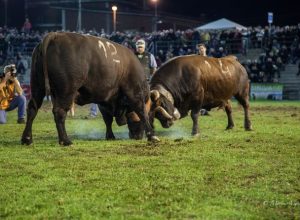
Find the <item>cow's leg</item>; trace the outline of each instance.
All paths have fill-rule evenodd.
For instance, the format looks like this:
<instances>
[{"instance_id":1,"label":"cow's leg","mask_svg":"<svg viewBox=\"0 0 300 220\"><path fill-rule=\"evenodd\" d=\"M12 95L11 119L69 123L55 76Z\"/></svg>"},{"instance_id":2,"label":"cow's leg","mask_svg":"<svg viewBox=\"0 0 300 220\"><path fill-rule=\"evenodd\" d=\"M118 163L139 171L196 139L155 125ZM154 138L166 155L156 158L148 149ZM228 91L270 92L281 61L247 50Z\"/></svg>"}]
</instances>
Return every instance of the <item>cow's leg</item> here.
<instances>
[{"instance_id":1,"label":"cow's leg","mask_svg":"<svg viewBox=\"0 0 300 220\"><path fill-rule=\"evenodd\" d=\"M250 122L249 113L249 97L247 96L240 96L238 95L234 97L238 100L238 102L243 106L244 112L244 127L246 131L251 131L252 129L251 120Z\"/></svg>"},{"instance_id":2,"label":"cow's leg","mask_svg":"<svg viewBox=\"0 0 300 220\"><path fill-rule=\"evenodd\" d=\"M41 106L45 95L45 91L44 90L40 90L36 92L34 92L32 93L32 97L29 102L27 108L27 120L26 124L21 140L21 144L23 144L30 145L32 142L32 124L37 114L38 110Z\"/></svg>"},{"instance_id":3,"label":"cow's leg","mask_svg":"<svg viewBox=\"0 0 300 220\"><path fill-rule=\"evenodd\" d=\"M61 99L65 101L63 101L53 100L53 110L52 110L54 117L55 122L58 133L59 140L59 144L66 146L70 145L73 143L69 140L65 127L65 121L67 114L67 113L70 109L73 101L73 97L72 99ZM62 102L63 104L60 103Z\"/></svg>"},{"instance_id":4,"label":"cow's leg","mask_svg":"<svg viewBox=\"0 0 300 220\"><path fill-rule=\"evenodd\" d=\"M192 135L194 136L198 136L199 134L199 129L198 120L200 112L200 108L193 108L191 111L191 118L193 122L192 131Z\"/></svg>"},{"instance_id":5,"label":"cow's leg","mask_svg":"<svg viewBox=\"0 0 300 220\"><path fill-rule=\"evenodd\" d=\"M194 106L191 110L191 117L193 122L192 133L193 136L199 136L199 132L198 117L199 119L200 110L201 110L204 98L204 89L201 87L198 94L200 95L198 97L194 97L196 98L192 105L193 106Z\"/></svg>"},{"instance_id":6,"label":"cow's leg","mask_svg":"<svg viewBox=\"0 0 300 220\"><path fill-rule=\"evenodd\" d=\"M229 101L227 101L227 103L225 105L225 109L227 116L228 120L228 124L226 128L226 130L231 129L234 127L234 124L232 116L232 109L231 105Z\"/></svg>"},{"instance_id":7,"label":"cow's leg","mask_svg":"<svg viewBox=\"0 0 300 220\"><path fill-rule=\"evenodd\" d=\"M106 139L109 140L115 140L115 137L113 133L112 128L113 117L111 113L109 113L109 110L103 108L106 108L98 105L99 108L106 126ZM112 110L111 111L112 113Z\"/></svg>"}]
</instances>

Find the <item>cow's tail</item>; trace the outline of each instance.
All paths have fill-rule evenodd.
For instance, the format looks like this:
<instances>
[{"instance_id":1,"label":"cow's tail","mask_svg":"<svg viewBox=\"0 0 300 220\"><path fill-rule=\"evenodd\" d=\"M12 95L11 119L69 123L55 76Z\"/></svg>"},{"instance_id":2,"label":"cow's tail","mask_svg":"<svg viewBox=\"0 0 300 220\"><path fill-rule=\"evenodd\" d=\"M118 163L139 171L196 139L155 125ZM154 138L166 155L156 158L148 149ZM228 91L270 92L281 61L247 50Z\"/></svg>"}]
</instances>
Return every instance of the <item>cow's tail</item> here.
<instances>
[{"instance_id":1,"label":"cow's tail","mask_svg":"<svg viewBox=\"0 0 300 220\"><path fill-rule=\"evenodd\" d=\"M248 73L246 69L243 65L239 63L240 67L244 77L243 81L245 82L244 84L245 86L244 91L246 95L247 93L247 97L248 95L250 99L251 89L251 80L249 78Z\"/></svg>"},{"instance_id":2,"label":"cow's tail","mask_svg":"<svg viewBox=\"0 0 300 220\"><path fill-rule=\"evenodd\" d=\"M55 39L55 38L57 34L53 32L52 32L45 36L45 37L42 43L42 47L43 61L44 78L45 82L45 90L46 96L49 96L50 94L50 88L49 77L47 65L47 58L46 53L47 55L47 50L48 46L51 41L51 40Z\"/></svg>"}]
</instances>

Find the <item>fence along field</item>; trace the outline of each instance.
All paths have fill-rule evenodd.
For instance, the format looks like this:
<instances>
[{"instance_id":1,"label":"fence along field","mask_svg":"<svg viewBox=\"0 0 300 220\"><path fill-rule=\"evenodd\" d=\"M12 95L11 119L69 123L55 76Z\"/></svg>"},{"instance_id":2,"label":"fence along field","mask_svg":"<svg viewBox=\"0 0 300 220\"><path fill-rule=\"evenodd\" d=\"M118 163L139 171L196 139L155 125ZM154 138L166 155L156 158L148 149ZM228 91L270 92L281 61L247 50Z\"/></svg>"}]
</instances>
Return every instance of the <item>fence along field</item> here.
<instances>
[{"instance_id":1,"label":"fence along field","mask_svg":"<svg viewBox=\"0 0 300 220\"><path fill-rule=\"evenodd\" d=\"M287 219L300 218L300 172L300 103L279 101L251 101L250 112L254 131L245 132L243 126L243 112L241 107L233 102L233 115L236 127L232 130L225 131L227 120L224 110L212 110L209 116L200 117L201 136L197 138L190 137L191 119L187 117L178 121L171 129L164 129L156 122L156 132L162 141L155 145L147 143L146 139L139 141L129 140L127 128L114 126L114 131L118 141L106 141L104 123L100 117L93 119L84 119L88 112L88 107L77 107L75 119L67 118L67 129L74 143L72 147L65 148L58 145L56 129L49 103L44 104L33 125L34 144L30 146L20 146L20 140L24 125L16 124L16 112L9 112L8 117L8 124L1 126L0 139L0 218L23 219L35 218L58 219L66 218L159 219L173 218L178 219L199 219L250 218Z\"/></svg>"}]
</instances>

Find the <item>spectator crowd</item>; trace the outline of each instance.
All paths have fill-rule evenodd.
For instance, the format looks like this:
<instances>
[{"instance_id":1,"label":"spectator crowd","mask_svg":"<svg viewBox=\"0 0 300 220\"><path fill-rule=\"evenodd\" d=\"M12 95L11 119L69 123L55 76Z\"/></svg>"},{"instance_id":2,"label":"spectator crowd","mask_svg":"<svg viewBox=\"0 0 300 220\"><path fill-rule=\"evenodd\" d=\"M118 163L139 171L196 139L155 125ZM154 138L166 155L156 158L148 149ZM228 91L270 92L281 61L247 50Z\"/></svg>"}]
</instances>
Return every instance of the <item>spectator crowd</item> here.
<instances>
[{"instance_id":1,"label":"spectator crowd","mask_svg":"<svg viewBox=\"0 0 300 220\"><path fill-rule=\"evenodd\" d=\"M222 57L228 54L238 54L247 55L248 49L255 48L260 49L261 55L255 59L242 62L248 71L251 82L276 82L280 76L280 72L284 69L286 64L291 63L296 64L300 58L300 23L298 26L272 27L250 27L246 30L228 30L198 31L190 29L184 31L171 29L167 30L163 30L151 33L131 32L115 32L108 34L103 31L99 32L95 30L85 31L81 33L107 38L123 45L134 51L136 42L140 39L144 39L147 43L147 47L155 56L158 66L174 56L193 54L197 53L197 45L201 43L205 44L207 48L207 55L214 57ZM22 29L2 27L0 27L0 66L4 66L15 62L21 83L23 76L29 75L29 71L31 59L31 54L34 48L49 31L41 32L34 30L28 20L26 20Z\"/></svg>"}]
</instances>

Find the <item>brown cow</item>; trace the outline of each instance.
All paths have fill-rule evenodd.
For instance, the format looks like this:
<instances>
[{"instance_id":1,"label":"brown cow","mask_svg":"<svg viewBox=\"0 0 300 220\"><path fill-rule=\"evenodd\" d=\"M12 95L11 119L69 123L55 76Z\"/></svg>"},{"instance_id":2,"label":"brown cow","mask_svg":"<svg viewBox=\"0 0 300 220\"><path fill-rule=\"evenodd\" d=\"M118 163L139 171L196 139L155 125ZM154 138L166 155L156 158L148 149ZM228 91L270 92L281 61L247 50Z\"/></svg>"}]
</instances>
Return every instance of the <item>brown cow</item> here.
<instances>
[{"instance_id":1,"label":"brown cow","mask_svg":"<svg viewBox=\"0 0 300 220\"><path fill-rule=\"evenodd\" d=\"M227 129L232 129L234 125L231 112L232 112L231 106L228 100L234 96L243 107L245 117L244 124L245 130L251 130L251 124L248 111L249 107L249 81L247 73L243 66L237 61L236 57L232 56L221 58L214 58L195 55L177 57L169 61L159 68L151 80L151 85L152 113L152 117L158 118L163 127L167 128L171 126L175 120L186 116L191 109L191 116L193 123L192 135L199 135L198 120L200 108L210 109L217 107L224 107L228 118L228 122Z\"/></svg>"},{"instance_id":2,"label":"brown cow","mask_svg":"<svg viewBox=\"0 0 300 220\"><path fill-rule=\"evenodd\" d=\"M153 141L158 141L149 122L148 114L145 105L150 95L149 87L143 72L143 68L136 56L126 47L103 38L66 32L57 32L46 35L42 42L35 48L32 59L31 78L31 91L32 97L29 102L27 112L27 122L21 140L23 144L32 144L32 124L39 108L40 108L44 98L50 92L53 105L53 112L59 139L59 143L63 145L68 145L72 144L67 135L65 124L66 114L70 109L73 101L79 105L94 103L110 106L120 100L127 99L126 110L136 112L145 128L148 140ZM112 119L112 115L107 115L106 125L111 127Z\"/></svg>"}]
</instances>

